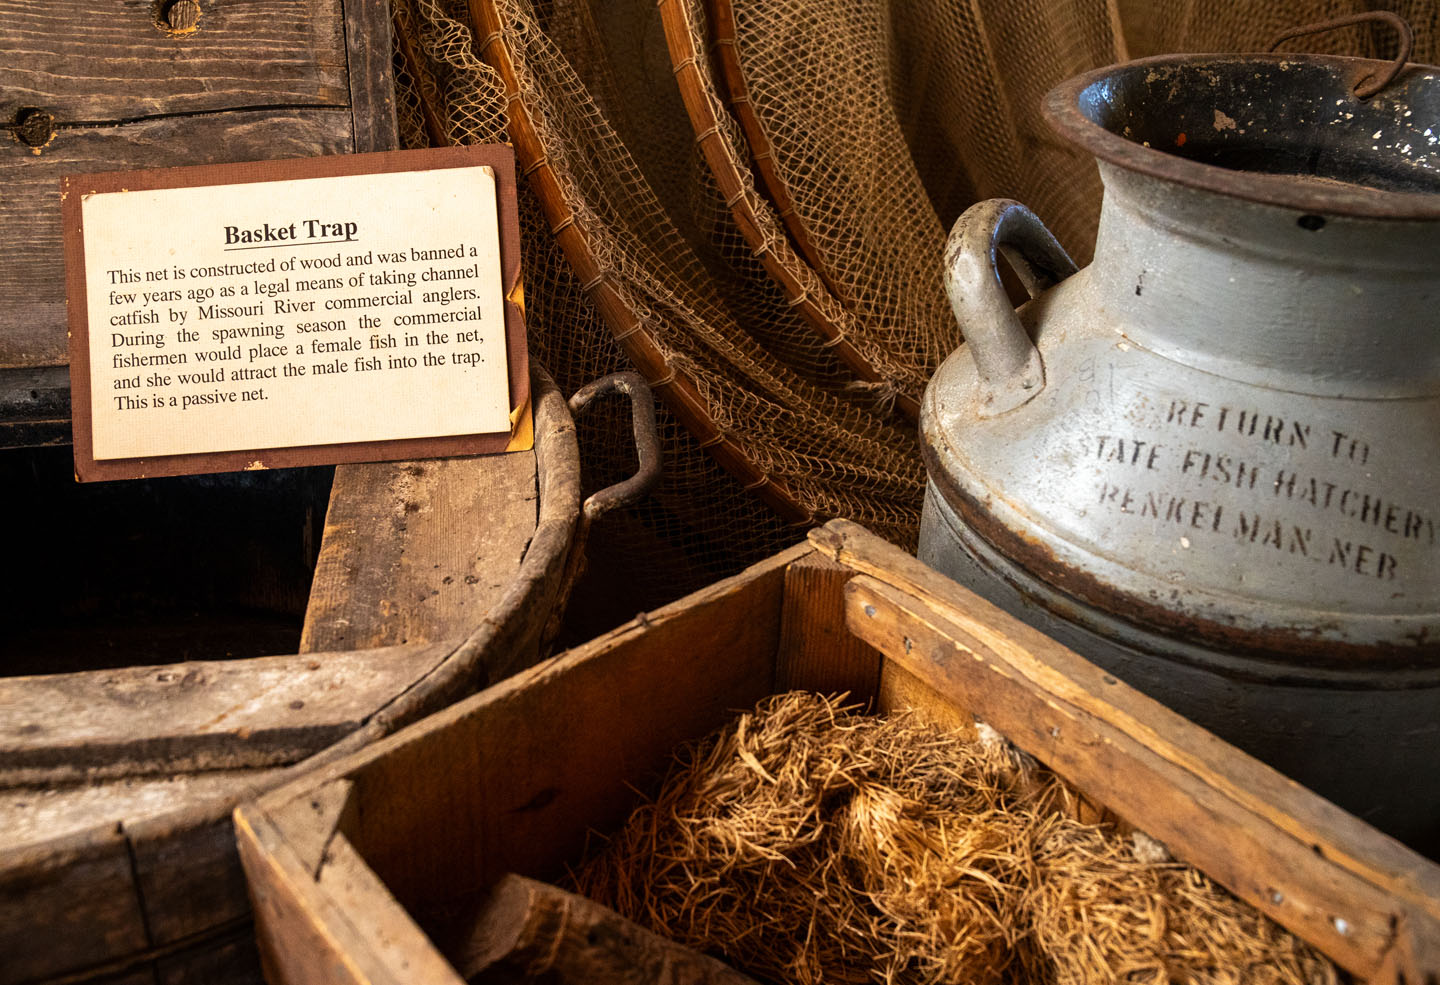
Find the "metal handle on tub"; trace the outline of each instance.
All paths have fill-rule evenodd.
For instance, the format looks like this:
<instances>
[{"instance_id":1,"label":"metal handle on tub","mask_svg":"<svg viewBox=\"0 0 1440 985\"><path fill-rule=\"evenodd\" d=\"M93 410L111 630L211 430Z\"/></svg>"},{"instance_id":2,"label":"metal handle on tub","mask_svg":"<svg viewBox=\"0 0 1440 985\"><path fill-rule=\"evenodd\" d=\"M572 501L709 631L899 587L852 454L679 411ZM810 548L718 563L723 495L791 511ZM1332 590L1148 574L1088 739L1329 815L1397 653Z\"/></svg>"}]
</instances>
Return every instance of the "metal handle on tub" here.
<instances>
[{"instance_id":1,"label":"metal handle on tub","mask_svg":"<svg viewBox=\"0 0 1440 985\"><path fill-rule=\"evenodd\" d=\"M631 403L632 427L638 462L637 472L630 478L600 490L586 499L582 508L585 522L592 522L617 507L636 501L650 490L658 480L661 470L661 456L653 397L650 389L642 377L636 372L618 372L600 378L583 387L570 397L567 405L573 416L579 417L595 398L615 393L628 394Z\"/></svg>"},{"instance_id":2,"label":"metal handle on tub","mask_svg":"<svg viewBox=\"0 0 1440 985\"><path fill-rule=\"evenodd\" d=\"M1025 206L1010 199L992 199L972 205L954 224L947 244L945 281L952 308L980 375L981 418L994 417L1024 405L1044 389L1045 377L1040 355L1014 310L999 277L998 260L1003 253L1031 298L1076 272L1076 265L1040 220Z\"/></svg>"},{"instance_id":3,"label":"metal handle on tub","mask_svg":"<svg viewBox=\"0 0 1440 985\"><path fill-rule=\"evenodd\" d=\"M632 428L638 463L637 471L630 478L606 487L586 498L572 537L554 606L541 637L542 652L548 648L560 631L566 601L585 569L588 535L593 522L618 507L638 501L653 488L661 475L661 455L653 395L646 381L636 372L618 372L597 379L574 393L567 402L571 415L578 418L597 397L618 393L628 395L631 404Z\"/></svg>"}]
</instances>

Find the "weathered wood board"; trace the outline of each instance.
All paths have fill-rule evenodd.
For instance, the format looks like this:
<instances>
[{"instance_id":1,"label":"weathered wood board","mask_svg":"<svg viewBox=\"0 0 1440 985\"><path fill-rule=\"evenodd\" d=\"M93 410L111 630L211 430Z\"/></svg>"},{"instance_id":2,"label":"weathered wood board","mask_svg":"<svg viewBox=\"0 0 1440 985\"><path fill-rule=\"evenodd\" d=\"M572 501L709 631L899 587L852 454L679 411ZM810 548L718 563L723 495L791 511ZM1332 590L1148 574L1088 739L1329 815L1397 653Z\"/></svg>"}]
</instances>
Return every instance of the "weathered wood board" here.
<instances>
[{"instance_id":1,"label":"weathered wood board","mask_svg":"<svg viewBox=\"0 0 1440 985\"><path fill-rule=\"evenodd\" d=\"M0 679L0 955L0 981L7 985L89 969L81 979L98 978L132 964L146 964L198 935L222 933L247 917L243 880L235 863L228 805L277 781L282 771L352 732L451 654L452 643L411 647Z\"/></svg>"},{"instance_id":2,"label":"weathered wood board","mask_svg":"<svg viewBox=\"0 0 1440 985\"><path fill-rule=\"evenodd\" d=\"M99 779L263 767L293 762L355 730L374 711L440 663L452 647L432 644L328 654L267 657L0 679L0 771L10 783L36 786Z\"/></svg>"},{"instance_id":3,"label":"weathered wood board","mask_svg":"<svg viewBox=\"0 0 1440 985\"><path fill-rule=\"evenodd\" d=\"M118 5L94 0L0 1L0 155L0 374L0 444L52 444L68 431L68 405L56 406L66 390L61 373L34 374L68 362L58 180L66 174L364 152L396 147L388 6L383 0L198 0L199 16L190 31L171 30L167 19L175 0L132 0Z\"/></svg>"},{"instance_id":4,"label":"weathered wood board","mask_svg":"<svg viewBox=\"0 0 1440 985\"><path fill-rule=\"evenodd\" d=\"M279 777L282 767L271 770L215 770L202 773L125 778L108 782L59 785L17 785L0 789L0 827L6 848L21 848L53 841L98 825L114 822L116 818L132 818L161 813L180 803L215 799L229 795L239 783L266 786Z\"/></svg>"},{"instance_id":5,"label":"weathered wood board","mask_svg":"<svg viewBox=\"0 0 1440 985\"><path fill-rule=\"evenodd\" d=\"M1176 858L1192 863L1360 978L1387 985L1430 980L1440 971L1440 868L1187 721L853 524L834 520L803 545L552 659L236 810L240 851L257 909L257 933L271 985L456 984L462 981L419 921L447 904L484 890L505 872L552 880L572 861L591 830L603 832L619 821L678 742L695 739L762 696L791 688L848 688L882 712L905 705L951 725L985 720L1125 823L1162 838Z\"/></svg>"},{"instance_id":6,"label":"weathered wood board","mask_svg":"<svg viewBox=\"0 0 1440 985\"><path fill-rule=\"evenodd\" d=\"M535 529L538 495L535 455L514 452L502 456L338 466L301 642L304 651L346 650L455 639L468 634L512 584ZM472 538L455 537L457 529L473 530Z\"/></svg>"}]
</instances>

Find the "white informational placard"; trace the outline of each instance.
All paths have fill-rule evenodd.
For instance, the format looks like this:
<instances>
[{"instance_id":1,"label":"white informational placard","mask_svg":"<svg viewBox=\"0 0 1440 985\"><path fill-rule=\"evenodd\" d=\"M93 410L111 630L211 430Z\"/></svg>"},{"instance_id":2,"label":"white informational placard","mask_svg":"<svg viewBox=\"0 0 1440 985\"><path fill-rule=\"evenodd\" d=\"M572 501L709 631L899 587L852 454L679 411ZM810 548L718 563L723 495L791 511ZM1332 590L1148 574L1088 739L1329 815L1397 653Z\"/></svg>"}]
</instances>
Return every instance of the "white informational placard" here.
<instances>
[{"instance_id":1,"label":"white informational placard","mask_svg":"<svg viewBox=\"0 0 1440 985\"><path fill-rule=\"evenodd\" d=\"M489 165L91 193L81 196L92 453L96 461L509 432L512 427L496 179Z\"/></svg>"}]
</instances>

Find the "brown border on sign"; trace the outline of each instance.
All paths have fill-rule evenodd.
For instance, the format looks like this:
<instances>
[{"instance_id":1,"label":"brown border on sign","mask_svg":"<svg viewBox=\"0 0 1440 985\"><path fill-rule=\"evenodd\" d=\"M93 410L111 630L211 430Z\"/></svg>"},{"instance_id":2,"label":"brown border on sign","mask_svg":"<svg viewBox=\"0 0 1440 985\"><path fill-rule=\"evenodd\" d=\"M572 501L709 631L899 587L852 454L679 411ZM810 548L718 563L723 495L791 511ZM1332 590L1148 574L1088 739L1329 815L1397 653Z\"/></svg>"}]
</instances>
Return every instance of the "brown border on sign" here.
<instances>
[{"instance_id":1,"label":"brown border on sign","mask_svg":"<svg viewBox=\"0 0 1440 985\"><path fill-rule=\"evenodd\" d=\"M81 201L88 194L252 183L283 180L377 174L489 165L495 177L512 427L523 432L529 413L529 371L524 319L514 151L509 145L480 145L283 160L77 175L61 179L61 198L68 312L75 473L79 482L245 470L485 454L505 451L511 444L512 432L300 446L98 461L93 458L90 354Z\"/></svg>"}]
</instances>

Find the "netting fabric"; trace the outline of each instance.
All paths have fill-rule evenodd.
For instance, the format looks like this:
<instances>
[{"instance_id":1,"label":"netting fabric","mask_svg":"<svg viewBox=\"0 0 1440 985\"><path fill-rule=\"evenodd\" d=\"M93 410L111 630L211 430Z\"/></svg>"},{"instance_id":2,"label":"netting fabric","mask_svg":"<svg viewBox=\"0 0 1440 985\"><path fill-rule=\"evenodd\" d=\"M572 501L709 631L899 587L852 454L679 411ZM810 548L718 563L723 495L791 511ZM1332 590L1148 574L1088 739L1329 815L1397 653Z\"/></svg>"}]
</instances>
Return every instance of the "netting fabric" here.
<instances>
[{"instance_id":1,"label":"netting fabric","mask_svg":"<svg viewBox=\"0 0 1440 985\"><path fill-rule=\"evenodd\" d=\"M902 543L913 539L923 473L910 429L868 409L815 334L804 327L746 249L696 157L683 114L673 117L670 142L639 99L622 103L616 95L627 78L602 55L605 38L584 4L502 4L519 80L547 141L547 150L597 258L639 322L698 383L720 431L739 441L761 468L799 491L818 517L850 514ZM809 520L779 516L718 466L662 404L660 426L665 459L663 484L651 500L596 528L591 545L592 566L620 574L628 605L648 607L714 580L801 538ZM482 58L465 5L437 0L395 0L397 105L404 146L508 141L505 88L499 75ZM530 350L568 393L603 373L631 367L625 353L558 247L545 212L522 184L520 204ZM602 406L579 424L587 490L618 480L634 469L624 408ZM630 154L622 130L654 152L669 147L678 159L651 158L649 174ZM806 443L788 440L791 433L814 435Z\"/></svg>"},{"instance_id":2,"label":"netting fabric","mask_svg":"<svg viewBox=\"0 0 1440 985\"><path fill-rule=\"evenodd\" d=\"M808 0L780 4L771 0L725 0L734 16L733 73L743 78L749 105L772 153L776 178L785 188L826 269L856 305L867 330L917 368L923 381L958 343L958 331L941 287L941 258L947 229L967 206L985 198L1012 197L1030 204L1076 257L1088 258L1101 196L1097 173L1084 154L1055 139L1039 115L1042 95L1063 79L1122 58L1113 12L1105 2L1016 2L1012 0Z\"/></svg>"},{"instance_id":3,"label":"netting fabric","mask_svg":"<svg viewBox=\"0 0 1440 985\"><path fill-rule=\"evenodd\" d=\"M914 544L924 478L912 415L933 368L961 341L940 282L945 231L966 206L988 197L1026 201L1081 263L1089 256L1102 192L1093 162L1055 137L1039 118L1041 96L1064 78L1134 55L1183 50L1255 50L1278 29L1366 7L1343 0L662 0L416 0L393 0L399 122L405 146L513 141L524 173L520 201L530 347L568 393L597 376L641 362L660 396L665 479L654 498L597 531L591 557L623 576L627 604L650 606L711 581L798 539L810 523L845 515L906 546ZM617 480L634 468L622 410L581 421L582 456L591 488ZM1416 28L1418 61L1432 59L1439 15L1432 0L1400 0L1394 5ZM1394 47L1381 31L1316 38L1305 47L1385 57Z\"/></svg>"}]
</instances>

